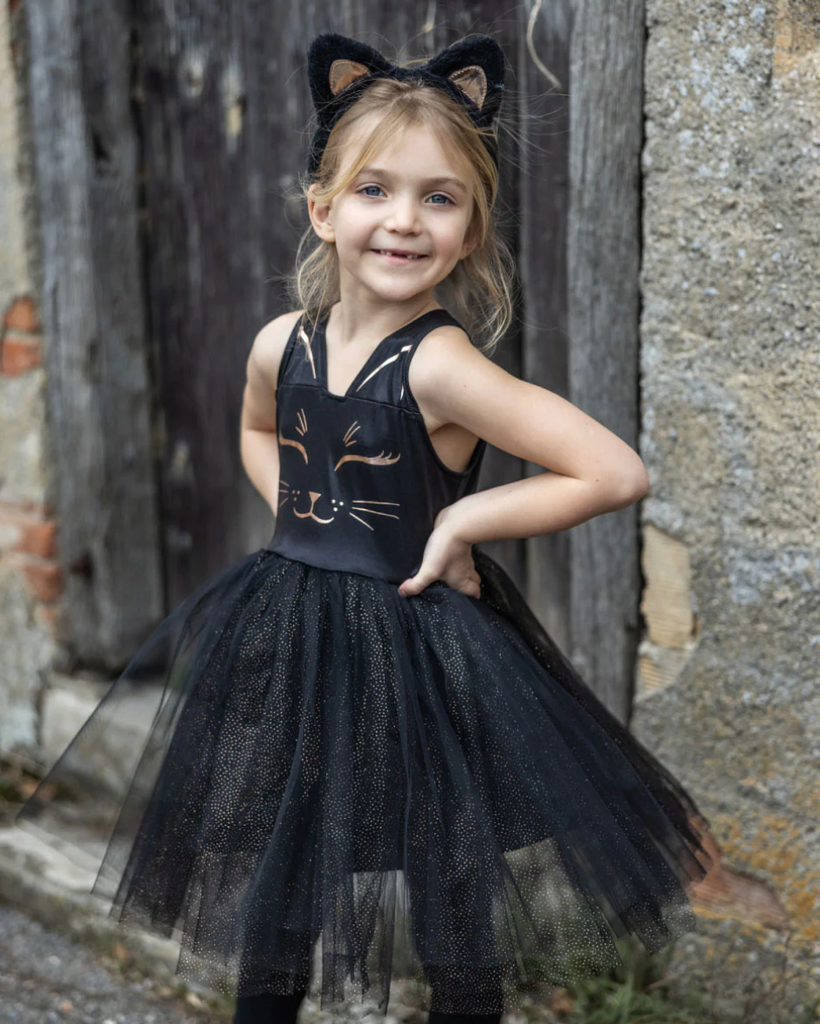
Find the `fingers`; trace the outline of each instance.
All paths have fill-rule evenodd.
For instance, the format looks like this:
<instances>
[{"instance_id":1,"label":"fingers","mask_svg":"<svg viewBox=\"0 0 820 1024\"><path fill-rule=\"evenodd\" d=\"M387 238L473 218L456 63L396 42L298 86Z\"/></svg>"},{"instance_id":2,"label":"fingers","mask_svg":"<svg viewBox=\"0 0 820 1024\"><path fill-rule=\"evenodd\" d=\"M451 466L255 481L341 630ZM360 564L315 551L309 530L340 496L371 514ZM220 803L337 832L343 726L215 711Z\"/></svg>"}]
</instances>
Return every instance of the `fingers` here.
<instances>
[{"instance_id":1,"label":"fingers","mask_svg":"<svg viewBox=\"0 0 820 1024\"><path fill-rule=\"evenodd\" d=\"M419 593L435 580L442 579L455 590L468 596L476 598L481 598L481 579L478 573L474 570L463 577L460 583L452 583L440 574L427 570L422 566L418 573L399 584L398 592L400 596L406 597L413 596Z\"/></svg>"},{"instance_id":2,"label":"fingers","mask_svg":"<svg viewBox=\"0 0 820 1024\"><path fill-rule=\"evenodd\" d=\"M399 594L404 597L413 596L419 593L430 583L440 576L427 570L426 571L423 565L417 574L402 582L399 587Z\"/></svg>"},{"instance_id":3,"label":"fingers","mask_svg":"<svg viewBox=\"0 0 820 1024\"><path fill-rule=\"evenodd\" d=\"M477 574L473 574L463 585L458 588L459 592L466 594L468 596L475 598L480 598L481 594L481 581Z\"/></svg>"}]
</instances>

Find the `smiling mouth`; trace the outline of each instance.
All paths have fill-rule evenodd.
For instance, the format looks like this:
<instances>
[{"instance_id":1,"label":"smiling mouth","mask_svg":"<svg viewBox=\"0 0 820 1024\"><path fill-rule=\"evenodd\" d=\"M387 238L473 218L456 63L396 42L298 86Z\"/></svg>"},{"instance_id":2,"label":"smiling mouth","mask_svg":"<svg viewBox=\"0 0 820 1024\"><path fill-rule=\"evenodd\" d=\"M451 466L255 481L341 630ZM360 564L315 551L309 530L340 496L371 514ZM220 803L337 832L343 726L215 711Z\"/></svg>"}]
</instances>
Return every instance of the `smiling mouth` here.
<instances>
[{"instance_id":1,"label":"smiling mouth","mask_svg":"<svg viewBox=\"0 0 820 1024\"><path fill-rule=\"evenodd\" d=\"M374 249L370 251L387 259L393 262L406 262L404 263L418 262L426 258L426 254L414 254L402 253L391 250L378 250Z\"/></svg>"}]
</instances>

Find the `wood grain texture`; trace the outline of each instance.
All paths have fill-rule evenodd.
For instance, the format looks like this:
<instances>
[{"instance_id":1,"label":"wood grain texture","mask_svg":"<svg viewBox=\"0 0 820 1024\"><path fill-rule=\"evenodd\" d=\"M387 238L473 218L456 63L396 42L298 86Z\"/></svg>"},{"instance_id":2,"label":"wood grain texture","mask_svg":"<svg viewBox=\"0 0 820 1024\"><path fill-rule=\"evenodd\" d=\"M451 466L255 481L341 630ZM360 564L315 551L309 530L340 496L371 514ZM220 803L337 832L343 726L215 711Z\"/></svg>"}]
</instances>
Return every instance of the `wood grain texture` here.
<instances>
[{"instance_id":1,"label":"wood grain texture","mask_svg":"<svg viewBox=\"0 0 820 1024\"><path fill-rule=\"evenodd\" d=\"M126 0L32 0L25 5L28 34L29 95L42 275L40 283L56 497L59 510L59 554L66 581L66 610L74 654L85 664L107 669L119 667L163 611L156 489L138 223L138 148L131 111L130 36Z\"/></svg>"},{"instance_id":2,"label":"wood grain texture","mask_svg":"<svg viewBox=\"0 0 820 1024\"><path fill-rule=\"evenodd\" d=\"M571 46L570 187L568 252L569 268L570 399L634 447L638 440L638 358L640 230L640 153L642 138L642 70L644 27L642 0L625 0L617 5L604 0L574 0ZM572 661L608 706L625 721L629 713L638 629L639 574L637 514L634 507L598 518L572 531L570 554Z\"/></svg>"},{"instance_id":3,"label":"wood grain texture","mask_svg":"<svg viewBox=\"0 0 820 1024\"><path fill-rule=\"evenodd\" d=\"M531 48L526 42L527 17L520 28L518 45L519 81L525 104L522 114L521 195L521 234L520 265L525 297L522 350L523 378L566 397L569 391L567 337L567 231L569 194L569 51L572 16L570 0L552 0L538 9L533 24ZM569 571L570 533L563 532L527 539L527 600L549 633L566 652L570 645ZM539 68L539 62L561 81L558 90ZM526 475L543 473L541 466L527 464Z\"/></svg>"}]
</instances>

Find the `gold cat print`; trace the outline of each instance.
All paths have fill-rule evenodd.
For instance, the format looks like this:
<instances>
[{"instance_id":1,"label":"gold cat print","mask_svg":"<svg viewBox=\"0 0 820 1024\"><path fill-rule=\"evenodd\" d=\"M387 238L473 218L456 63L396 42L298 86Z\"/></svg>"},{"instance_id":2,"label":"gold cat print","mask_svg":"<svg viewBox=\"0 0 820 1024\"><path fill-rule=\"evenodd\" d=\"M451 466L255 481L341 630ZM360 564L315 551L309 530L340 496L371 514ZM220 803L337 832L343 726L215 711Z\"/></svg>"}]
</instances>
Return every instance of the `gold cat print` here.
<instances>
[{"instance_id":1,"label":"gold cat print","mask_svg":"<svg viewBox=\"0 0 820 1024\"><path fill-rule=\"evenodd\" d=\"M369 374L363 379L356 389L356 391L360 390L362 386L383 368L392 363L401 356L404 352L409 351L412 346L413 345L409 344L404 346L394 355L386 359Z\"/></svg>"},{"instance_id":2,"label":"gold cat print","mask_svg":"<svg viewBox=\"0 0 820 1024\"><path fill-rule=\"evenodd\" d=\"M317 377L317 373L315 365L311 342L303 327L300 327L299 336L298 334L299 339L303 344L305 348L305 360L310 362L312 373L315 380Z\"/></svg>"},{"instance_id":3,"label":"gold cat print","mask_svg":"<svg viewBox=\"0 0 820 1024\"><path fill-rule=\"evenodd\" d=\"M302 490L291 486L287 481L280 479L280 509L289 501L293 502L294 515L302 519L308 518L322 524L332 523L337 515L344 512L372 531L375 527L360 516L383 516L399 520L399 515L385 510L389 506L399 508L400 503L396 502L362 498L351 498L349 508L342 498L330 497L332 515L323 517L316 513L316 504L323 496L323 492L310 490L305 492L310 501L309 509L301 511L295 507L297 501L302 495ZM354 454L343 455L334 465L334 473L347 461L358 461L375 466L394 465L400 458L400 454L386 454L383 449L379 454L370 456ZM280 430L279 444L294 446L301 454L306 464L310 464L307 449L303 442L284 436ZM358 420L354 420L346 430L342 441L347 446L358 444L359 439L352 436L362 428ZM308 436L308 421L303 407L298 410L295 430L303 437Z\"/></svg>"},{"instance_id":4,"label":"gold cat print","mask_svg":"<svg viewBox=\"0 0 820 1024\"><path fill-rule=\"evenodd\" d=\"M290 445L296 448L300 451L306 463L309 461L307 451L304 445L300 442L294 439L286 438L280 435L279 442L284 445ZM307 432L307 421L303 407L297 415L299 422L295 429L303 437Z\"/></svg>"}]
</instances>

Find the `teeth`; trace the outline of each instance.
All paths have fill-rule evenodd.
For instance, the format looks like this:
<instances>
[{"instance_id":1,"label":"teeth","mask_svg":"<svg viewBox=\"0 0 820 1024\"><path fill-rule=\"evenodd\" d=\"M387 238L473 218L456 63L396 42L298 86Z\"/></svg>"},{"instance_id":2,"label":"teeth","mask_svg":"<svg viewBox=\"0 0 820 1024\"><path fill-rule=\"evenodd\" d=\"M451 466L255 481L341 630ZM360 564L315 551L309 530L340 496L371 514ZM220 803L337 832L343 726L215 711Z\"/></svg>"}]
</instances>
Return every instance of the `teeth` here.
<instances>
[{"instance_id":1,"label":"teeth","mask_svg":"<svg viewBox=\"0 0 820 1024\"><path fill-rule=\"evenodd\" d=\"M410 259L416 259L421 258L417 255L401 254L390 251L384 250L378 250L380 254L397 256L401 255L405 258Z\"/></svg>"}]
</instances>

